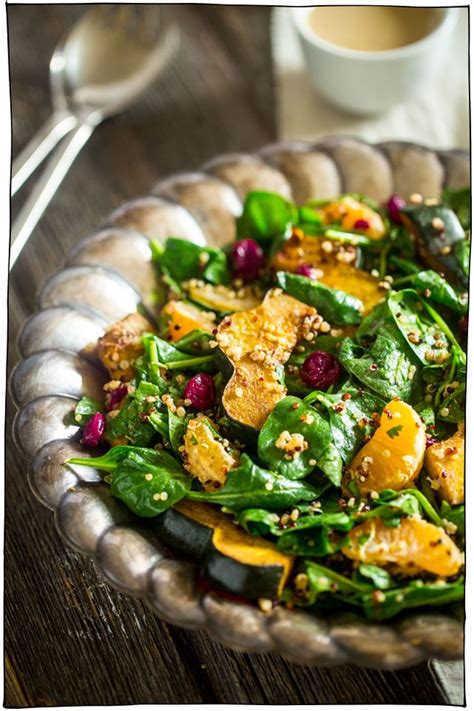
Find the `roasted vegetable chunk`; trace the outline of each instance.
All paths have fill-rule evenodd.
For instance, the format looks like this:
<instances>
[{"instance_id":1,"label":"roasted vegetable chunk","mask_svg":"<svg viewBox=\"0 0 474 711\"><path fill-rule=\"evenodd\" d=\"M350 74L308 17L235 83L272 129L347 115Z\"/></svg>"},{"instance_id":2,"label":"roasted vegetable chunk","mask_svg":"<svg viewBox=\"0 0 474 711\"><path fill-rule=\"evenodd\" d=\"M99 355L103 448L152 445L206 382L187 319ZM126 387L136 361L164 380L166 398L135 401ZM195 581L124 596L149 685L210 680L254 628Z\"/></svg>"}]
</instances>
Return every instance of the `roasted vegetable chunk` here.
<instances>
[{"instance_id":1,"label":"roasted vegetable chunk","mask_svg":"<svg viewBox=\"0 0 474 711\"><path fill-rule=\"evenodd\" d=\"M464 425L462 424L456 433L447 439L432 445L427 449L425 457L425 466L431 481L432 488L437 490L440 497L452 506L464 503Z\"/></svg>"},{"instance_id":2,"label":"roasted vegetable chunk","mask_svg":"<svg viewBox=\"0 0 474 711\"><path fill-rule=\"evenodd\" d=\"M382 566L389 566L406 575L418 574L423 571L442 577L449 577L455 575L463 565L463 555L444 530L420 518L408 517L402 519L397 527L387 527L380 518L370 519L352 529L349 534L349 543L342 549L345 555L354 560Z\"/></svg>"},{"instance_id":3,"label":"roasted vegetable chunk","mask_svg":"<svg viewBox=\"0 0 474 711\"><path fill-rule=\"evenodd\" d=\"M141 338L145 332L154 332L155 330L151 323L144 317L137 313L133 313L113 325L98 341L98 355L101 361L108 371L112 380L119 380L125 382L129 381L135 376L134 362L144 351Z\"/></svg>"},{"instance_id":4,"label":"roasted vegetable chunk","mask_svg":"<svg viewBox=\"0 0 474 711\"><path fill-rule=\"evenodd\" d=\"M202 310L192 304L182 301L174 300L168 302L162 310L162 314L167 318L167 333L168 339L174 342L195 330L202 330L211 333L215 326L215 315Z\"/></svg>"},{"instance_id":5,"label":"roasted vegetable chunk","mask_svg":"<svg viewBox=\"0 0 474 711\"><path fill-rule=\"evenodd\" d=\"M324 219L327 224L340 224L343 229L347 231L358 231L362 232L372 239L377 240L382 239L385 234L385 227L381 216L374 210L367 205L357 200L351 196L347 195L336 201L331 202L321 208L321 213Z\"/></svg>"},{"instance_id":6,"label":"roasted vegetable chunk","mask_svg":"<svg viewBox=\"0 0 474 711\"><path fill-rule=\"evenodd\" d=\"M283 293L279 288L269 292L261 305L248 311L236 313L222 320L218 328L216 340L227 361L231 363L233 373L225 388L222 398L222 405L228 416L240 424L260 429L278 401L286 394L286 389L281 380L281 367L289 358L294 347L305 331L310 331L316 310Z\"/></svg>"},{"instance_id":7,"label":"roasted vegetable chunk","mask_svg":"<svg viewBox=\"0 0 474 711\"><path fill-rule=\"evenodd\" d=\"M277 252L272 262L272 268L276 271L297 272L303 265L315 268L315 276L318 281L330 288L337 289L360 299L364 306L364 315L368 312L384 298L385 293L379 286L379 279L355 266L357 254L356 248L351 245L334 241L320 237L305 235L296 230L292 237L283 244L281 250Z\"/></svg>"},{"instance_id":8,"label":"roasted vegetable chunk","mask_svg":"<svg viewBox=\"0 0 474 711\"><path fill-rule=\"evenodd\" d=\"M465 241L465 232L454 211L446 207L436 205L430 206L424 204L413 206L407 206L400 212L404 225L414 236L418 252L422 261L429 267L444 274L448 280L464 288L468 288L468 277L461 264L456 252L458 243Z\"/></svg>"},{"instance_id":9,"label":"roasted vegetable chunk","mask_svg":"<svg viewBox=\"0 0 474 711\"><path fill-rule=\"evenodd\" d=\"M188 423L187 429L184 438L184 466L188 472L198 479L206 490L213 490L220 487L225 481L226 476L229 470L237 466L239 462L239 452L230 445L228 441L220 437L214 425L205 415L200 415Z\"/></svg>"},{"instance_id":10,"label":"roasted vegetable chunk","mask_svg":"<svg viewBox=\"0 0 474 711\"><path fill-rule=\"evenodd\" d=\"M260 288L253 286L244 286L239 289L234 289L224 285L218 285L206 284L205 282L191 279L187 286L189 298L199 304L216 312L225 313L249 310L259 305L263 298L263 293Z\"/></svg>"},{"instance_id":11,"label":"roasted vegetable chunk","mask_svg":"<svg viewBox=\"0 0 474 711\"><path fill-rule=\"evenodd\" d=\"M350 463L344 482L345 487L349 492L353 483L360 494L366 494L373 491L377 492L387 489L399 490L408 486L418 475L422 466L426 443L425 431L420 417L412 407L400 400L392 400L384 409L378 427L372 437L362 448Z\"/></svg>"}]
</instances>

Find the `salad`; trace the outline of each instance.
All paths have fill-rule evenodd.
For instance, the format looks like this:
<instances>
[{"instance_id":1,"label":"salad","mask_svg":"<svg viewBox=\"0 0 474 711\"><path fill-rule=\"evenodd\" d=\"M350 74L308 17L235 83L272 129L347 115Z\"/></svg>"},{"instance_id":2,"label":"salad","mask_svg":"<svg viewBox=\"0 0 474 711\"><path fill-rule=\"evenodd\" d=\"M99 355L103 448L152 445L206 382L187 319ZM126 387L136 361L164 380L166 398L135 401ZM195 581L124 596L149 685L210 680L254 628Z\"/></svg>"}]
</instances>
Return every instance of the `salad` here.
<instances>
[{"instance_id":1,"label":"salad","mask_svg":"<svg viewBox=\"0 0 474 711\"><path fill-rule=\"evenodd\" d=\"M265 612L277 604L318 609L357 608L373 619L387 619L408 608L452 603L463 598L464 528L464 435L470 218L470 195L468 189L445 192L439 200L415 194L406 202L395 194L382 206L360 195L345 194L336 199L310 201L300 207L270 192L250 192L236 224L236 240L225 248L203 247L172 237L162 244L152 243L157 309L153 323L148 315L134 313L110 327L93 348L111 378L104 387L103 403L82 397L74 412L86 448L102 447L98 455L68 461L101 470L113 493L170 544L199 561L204 583L257 602Z\"/></svg>"}]
</instances>

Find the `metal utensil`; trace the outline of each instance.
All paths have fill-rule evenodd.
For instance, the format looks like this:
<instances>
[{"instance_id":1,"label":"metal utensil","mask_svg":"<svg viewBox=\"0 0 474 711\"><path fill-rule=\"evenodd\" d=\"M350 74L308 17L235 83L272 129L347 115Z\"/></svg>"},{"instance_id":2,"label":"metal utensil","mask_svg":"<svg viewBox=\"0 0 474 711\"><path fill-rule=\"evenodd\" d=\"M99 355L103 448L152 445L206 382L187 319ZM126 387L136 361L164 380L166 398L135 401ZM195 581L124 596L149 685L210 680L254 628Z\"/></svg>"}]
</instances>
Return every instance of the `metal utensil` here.
<instances>
[{"instance_id":1,"label":"metal utensil","mask_svg":"<svg viewBox=\"0 0 474 711\"><path fill-rule=\"evenodd\" d=\"M98 124L106 118L121 111L132 104L158 77L178 49L179 33L175 25L162 26L160 7L155 6L126 6L102 5L93 8L82 17L56 49L50 63L50 84L53 108L53 115L12 164L12 196L44 158L66 135L70 134L55 151L12 227L11 238L10 269L13 266L27 240L75 158Z\"/></svg>"}]
</instances>

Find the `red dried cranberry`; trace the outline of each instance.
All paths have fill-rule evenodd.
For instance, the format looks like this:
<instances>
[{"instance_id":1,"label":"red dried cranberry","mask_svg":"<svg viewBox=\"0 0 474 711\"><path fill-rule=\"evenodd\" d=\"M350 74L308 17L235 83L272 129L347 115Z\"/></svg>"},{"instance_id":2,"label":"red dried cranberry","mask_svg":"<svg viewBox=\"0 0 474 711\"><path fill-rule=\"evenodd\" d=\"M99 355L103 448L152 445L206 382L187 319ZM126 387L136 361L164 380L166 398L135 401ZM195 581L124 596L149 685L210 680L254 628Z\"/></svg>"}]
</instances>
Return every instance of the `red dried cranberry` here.
<instances>
[{"instance_id":1,"label":"red dried cranberry","mask_svg":"<svg viewBox=\"0 0 474 711\"><path fill-rule=\"evenodd\" d=\"M400 211L402 209L407 205L405 201L400 195L393 194L389 199L386 204L387 209L390 220L395 223L401 225L402 221Z\"/></svg>"},{"instance_id":2,"label":"red dried cranberry","mask_svg":"<svg viewBox=\"0 0 474 711\"><path fill-rule=\"evenodd\" d=\"M212 377L208 374L204 373L199 373L190 379L186 385L184 392L184 398L190 401L193 408L199 410L206 410L211 408L214 404L216 395L214 382Z\"/></svg>"},{"instance_id":3,"label":"red dried cranberry","mask_svg":"<svg viewBox=\"0 0 474 711\"><path fill-rule=\"evenodd\" d=\"M298 266L296 270L296 274L304 276L311 279L316 279L316 269L312 266L308 264L302 264Z\"/></svg>"},{"instance_id":4,"label":"red dried cranberry","mask_svg":"<svg viewBox=\"0 0 474 711\"><path fill-rule=\"evenodd\" d=\"M370 225L368 221L364 219L358 219L354 224L354 229L359 230L363 230L367 229L371 226Z\"/></svg>"},{"instance_id":5,"label":"red dried cranberry","mask_svg":"<svg viewBox=\"0 0 474 711\"><path fill-rule=\"evenodd\" d=\"M128 393L128 389L126 385L121 385L113 390L109 393L106 399L106 410L109 411L116 409L118 405Z\"/></svg>"},{"instance_id":6,"label":"red dried cranberry","mask_svg":"<svg viewBox=\"0 0 474 711\"><path fill-rule=\"evenodd\" d=\"M263 251L257 242L251 239L243 239L234 244L231 251L231 257L233 276L242 279L246 282L254 281L259 275L265 264L265 259Z\"/></svg>"},{"instance_id":7,"label":"red dried cranberry","mask_svg":"<svg viewBox=\"0 0 474 711\"><path fill-rule=\"evenodd\" d=\"M436 437L432 435L427 435L426 438L426 448L427 448L440 441L439 440L437 437Z\"/></svg>"},{"instance_id":8,"label":"red dried cranberry","mask_svg":"<svg viewBox=\"0 0 474 711\"><path fill-rule=\"evenodd\" d=\"M342 372L341 366L337 359L331 354L321 351L315 351L306 358L300 370L300 374L303 381L309 386L315 389L321 390L325 390L330 386L336 383L340 377Z\"/></svg>"},{"instance_id":9,"label":"red dried cranberry","mask_svg":"<svg viewBox=\"0 0 474 711\"><path fill-rule=\"evenodd\" d=\"M92 448L97 447L104 433L105 427L105 416L101 413L97 412L92 416L84 427L81 442L84 446Z\"/></svg>"}]
</instances>

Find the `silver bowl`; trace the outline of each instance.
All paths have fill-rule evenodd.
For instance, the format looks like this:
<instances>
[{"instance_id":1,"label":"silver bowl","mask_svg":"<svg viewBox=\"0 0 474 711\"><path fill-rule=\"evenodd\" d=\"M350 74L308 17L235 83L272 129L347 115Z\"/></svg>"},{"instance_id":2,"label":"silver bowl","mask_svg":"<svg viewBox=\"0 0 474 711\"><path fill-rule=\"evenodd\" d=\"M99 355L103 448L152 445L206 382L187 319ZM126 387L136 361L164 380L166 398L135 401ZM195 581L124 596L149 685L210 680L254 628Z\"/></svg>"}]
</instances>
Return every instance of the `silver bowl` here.
<instances>
[{"instance_id":1,"label":"silver bowl","mask_svg":"<svg viewBox=\"0 0 474 711\"><path fill-rule=\"evenodd\" d=\"M53 511L59 534L75 549L94 558L102 577L119 590L143 598L162 619L180 626L202 628L221 643L243 651L263 652L276 650L291 661L314 665L334 665L348 661L368 668L399 669L430 658L457 659L463 655L463 607L415 612L386 623L372 623L358 615L344 612L330 617L277 607L267 614L250 604L235 602L197 587L197 565L168 549L108 491L97 470L63 464L71 455L91 456L80 444L78 428L67 421L81 395L99 396L106 375L88 354L87 346L103 333L106 326L142 306L152 313L154 278L149 241L175 235L199 244L221 245L234 239L234 219L241 211L243 196L251 189L272 190L302 202L310 197L329 198L344 192L359 192L382 201L394 192L407 196L414 192L436 197L444 186L461 187L469 184L469 155L461 151L436 152L411 143L391 142L374 146L350 137L331 137L315 145L298 142L272 144L253 154L226 154L206 163L199 172L177 174L156 184L149 195L130 201L112 213L97 232L84 238L68 253L63 268L47 280L37 296L38 309L23 325L18 344L22 359L11 374L11 395L19 408L13 424L15 442L29 459L29 480L34 493L41 503Z\"/></svg>"}]
</instances>

